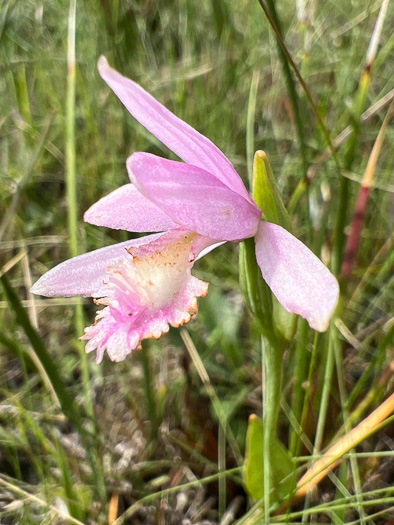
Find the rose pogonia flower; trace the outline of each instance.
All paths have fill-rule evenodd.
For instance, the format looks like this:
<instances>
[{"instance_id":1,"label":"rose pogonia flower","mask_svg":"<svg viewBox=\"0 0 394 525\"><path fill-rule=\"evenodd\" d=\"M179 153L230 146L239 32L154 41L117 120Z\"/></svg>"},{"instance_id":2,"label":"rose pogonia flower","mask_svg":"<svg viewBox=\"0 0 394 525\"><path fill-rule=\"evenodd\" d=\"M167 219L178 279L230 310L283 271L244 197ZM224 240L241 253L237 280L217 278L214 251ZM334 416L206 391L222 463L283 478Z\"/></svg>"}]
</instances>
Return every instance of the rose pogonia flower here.
<instances>
[{"instance_id":1,"label":"rose pogonia flower","mask_svg":"<svg viewBox=\"0 0 394 525\"><path fill-rule=\"evenodd\" d=\"M58 265L43 275L31 288L33 293L49 297L60 296L68 297L73 296L93 297L96 304L106 306L98 312L95 323L85 330L85 335L81 338L89 341L86 346L87 353L97 349L97 362L100 363L106 350L112 361L121 361L146 338L158 338L169 329L169 324L177 327L191 320L197 313L197 297L206 296L209 285L190 274L195 259L209 249L213 241L194 233L177 228L167 232L150 235L99 249L70 259Z\"/></svg>"},{"instance_id":2,"label":"rose pogonia flower","mask_svg":"<svg viewBox=\"0 0 394 525\"><path fill-rule=\"evenodd\" d=\"M84 221L97 225L134 232L164 232L100 249L66 261L46 273L32 288L33 293L48 296L91 296L105 308L100 311L94 325L86 329L83 338L88 340L86 351L97 349L98 363L106 350L111 360L120 361L145 338L158 337L172 326L179 326L189 321L197 311L197 298L206 295L208 285L190 274L195 260L223 241L238 241L255 236L256 257L264 279L284 308L305 318L313 329L325 332L338 301L339 287L335 278L317 257L302 243L281 226L261 220L261 212L247 191L240 177L227 157L208 139L173 114L142 88L110 67L103 56L99 61L99 73L134 117L185 162L170 161L148 153L134 153L126 162L131 183L119 188L97 202L85 214Z\"/></svg>"}]
</instances>

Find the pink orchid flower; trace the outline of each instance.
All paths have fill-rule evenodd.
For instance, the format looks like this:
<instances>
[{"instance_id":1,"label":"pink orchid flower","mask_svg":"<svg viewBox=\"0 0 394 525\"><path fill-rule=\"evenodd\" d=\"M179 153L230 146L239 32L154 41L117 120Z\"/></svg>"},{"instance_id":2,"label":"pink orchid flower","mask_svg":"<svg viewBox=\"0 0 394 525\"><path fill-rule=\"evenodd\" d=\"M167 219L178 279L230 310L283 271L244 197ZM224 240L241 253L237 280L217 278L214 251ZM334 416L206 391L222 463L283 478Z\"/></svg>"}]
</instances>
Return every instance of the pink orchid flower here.
<instances>
[{"instance_id":1,"label":"pink orchid flower","mask_svg":"<svg viewBox=\"0 0 394 525\"><path fill-rule=\"evenodd\" d=\"M336 279L316 256L303 244L281 226L261 220L261 213L229 160L212 142L173 114L137 84L113 70L102 56L99 61L99 73L134 117L185 162L170 161L147 153L134 153L126 162L131 183L119 188L97 202L85 214L84 221L97 225L134 232L162 232L100 249L65 261L42 276L32 289L33 293L48 296L92 296L97 303L105 306L98 314L95 324L85 330L86 352L97 350L97 362L101 361L106 350L112 361L121 361L146 338L158 338L172 326L179 326L189 321L197 312L197 298L207 295L208 284L190 275L194 261L225 241L238 241L255 236L256 256L264 279L284 308L305 318L313 329L325 332L338 301L339 289Z\"/></svg>"}]
</instances>

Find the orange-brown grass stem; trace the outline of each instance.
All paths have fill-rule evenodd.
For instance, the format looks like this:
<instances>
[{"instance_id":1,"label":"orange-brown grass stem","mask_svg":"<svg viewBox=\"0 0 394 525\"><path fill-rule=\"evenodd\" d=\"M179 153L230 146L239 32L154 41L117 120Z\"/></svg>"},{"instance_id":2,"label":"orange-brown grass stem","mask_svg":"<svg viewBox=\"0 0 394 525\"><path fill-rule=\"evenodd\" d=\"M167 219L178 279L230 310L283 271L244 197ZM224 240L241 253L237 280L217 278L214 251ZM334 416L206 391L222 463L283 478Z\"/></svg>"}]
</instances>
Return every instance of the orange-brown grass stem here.
<instances>
[{"instance_id":1,"label":"orange-brown grass stem","mask_svg":"<svg viewBox=\"0 0 394 525\"><path fill-rule=\"evenodd\" d=\"M358 425L345 436L336 443L325 453L321 459L314 463L297 483L297 490L294 499L298 499L303 497L311 490L334 468L342 461L344 455L375 431L380 424L394 412L394 393L387 399L380 406Z\"/></svg>"},{"instance_id":2,"label":"orange-brown grass stem","mask_svg":"<svg viewBox=\"0 0 394 525\"><path fill-rule=\"evenodd\" d=\"M115 492L114 492L111 497L108 513L108 525L112 525L116 520L118 516L119 506L119 494Z\"/></svg>"}]
</instances>

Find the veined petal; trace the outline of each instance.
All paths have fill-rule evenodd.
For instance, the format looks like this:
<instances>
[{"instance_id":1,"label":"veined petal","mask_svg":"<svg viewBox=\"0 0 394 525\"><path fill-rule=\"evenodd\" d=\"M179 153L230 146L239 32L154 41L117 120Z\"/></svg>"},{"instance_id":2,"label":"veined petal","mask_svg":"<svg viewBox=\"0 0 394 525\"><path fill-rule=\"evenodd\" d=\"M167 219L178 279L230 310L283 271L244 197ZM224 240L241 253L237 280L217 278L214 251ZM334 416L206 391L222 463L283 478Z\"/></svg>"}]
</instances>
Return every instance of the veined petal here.
<instances>
[{"instance_id":1,"label":"veined petal","mask_svg":"<svg viewBox=\"0 0 394 525\"><path fill-rule=\"evenodd\" d=\"M131 180L142 193L159 207L178 224L186 229L217 240L238 240L252 236L256 233L261 215L260 211L255 204L250 203L237 193L231 190L211 174L198 167L183 163L164 159L151 154L143 153L135 153L127 160L127 167Z\"/></svg>"},{"instance_id":2,"label":"veined petal","mask_svg":"<svg viewBox=\"0 0 394 525\"><path fill-rule=\"evenodd\" d=\"M135 247L150 243L161 237L164 233L155 234L109 246L81 255L65 261L56 266L44 274L32 287L31 292L38 295L42 295L48 297L55 297L62 296L66 297L79 296L89 296L100 291L103 287L103 281L105 277L108 266L129 258L128 250L131 246Z\"/></svg>"},{"instance_id":3,"label":"veined petal","mask_svg":"<svg viewBox=\"0 0 394 525\"><path fill-rule=\"evenodd\" d=\"M177 117L140 86L131 80L125 77L110 67L105 57L101 56L98 63L98 68L101 76L115 93L135 119L139 122L184 161L209 171L228 187L241 195L250 202L252 201L240 177L229 160L209 139L202 135L189 125Z\"/></svg>"},{"instance_id":4,"label":"veined petal","mask_svg":"<svg viewBox=\"0 0 394 525\"><path fill-rule=\"evenodd\" d=\"M323 332L328 328L329 321L337 305L339 296L339 286L337 280L316 256L302 243L281 226L266 222L261 222L255 238L256 244L256 257L264 279L284 308L305 318L313 329Z\"/></svg>"},{"instance_id":5,"label":"veined petal","mask_svg":"<svg viewBox=\"0 0 394 525\"><path fill-rule=\"evenodd\" d=\"M99 226L103 226L115 229L120 229L132 232L152 232L163 231L177 227L173 220L151 201L144 197L133 184L127 184L117 189L101 199L91 206L84 214L84 220L89 223Z\"/></svg>"},{"instance_id":6,"label":"veined petal","mask_svg":"<svg viewBox=\"0 0 394 525\"><path fill-rule=\"evenodd\" d=\"M97 362L101 361L106 350L112 361L121 361L146 338L158 338L169 329L169 325L177 327L190 321L197 312L197 298L207 295L208 284L192 276L190 271L196 256L193 250L193 244L197 238L197 234L178 230L167 233L151 243L130 248L126 259L108 268L104 282L105 290L93 295L103 297L96 303L106 305L104 309L99 312L95 324L85 330L85 334L82 339L89 340L86 347L87 352L97 349Z\"/></svg>"}]
</instances>

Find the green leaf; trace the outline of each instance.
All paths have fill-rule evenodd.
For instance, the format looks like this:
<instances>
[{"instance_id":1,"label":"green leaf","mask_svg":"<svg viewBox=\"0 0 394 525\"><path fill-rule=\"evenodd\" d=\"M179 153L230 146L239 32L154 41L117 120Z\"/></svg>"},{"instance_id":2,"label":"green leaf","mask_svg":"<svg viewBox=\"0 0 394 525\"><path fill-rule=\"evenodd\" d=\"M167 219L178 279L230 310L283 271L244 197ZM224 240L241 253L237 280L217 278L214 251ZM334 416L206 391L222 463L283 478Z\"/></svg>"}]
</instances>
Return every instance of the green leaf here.
<instances>
[{"instance_id":1,"label":"green leaf","mask_svg":"<svg viewBox=\"0 0 394 525\"><path fill-rule=\"evenodd\" d=\"M277 224L281 226L292 233L292 228L290 220L282 200L274 178L268 158L264 151L259 150L255 153L253 169L253 198L264 215L265 219L270 222Z\"/></svg>"},{"instance_id":2,"label":"green leaf","mask_svg":"<svg viewBox=\"0 0 394 525\"><path fill-rule=\"evenodd\" d=\"M246 439L246 451L243 469L243 476L245 485L248 492L253 499L257 501L264 497L264 461L265 459L263 422L255 415L250 415ZM294 474L295 467L288 452L283 445L277 438L272 439L272 448L270 452L270 484L273 489L273 494L270 498L271 502L278 501L287 498L295 487L296 478Z\"/></svg>"},{"instance_id":3,"label":"green leaf","mask_svg":"<svg viewBox=\"0 0 394 525\"><path fill-rule=\"evenodd\" d=\"M278 301L274 295L273 298L273 323L277 330L286 341L289 342L294 338L297 328L298 316L287 311Z\"/></svg>"},{"instance_id":4,"label":"green leaf","mask_svg":"<svg viewBox=\"0 0 394 525\"><path fill-rule=\"evenodd\" d=\"M279 500L286 498L293 492L296 483L296 479L294 475L295 467L289 453L282 443L276 438L273 441L273 447L271 461L271 469L273 469L272 477L274 490Z\"/></svg>"},{"instance_id":5,"label":"green leaf","mask_svg":"<svg viewBox=\"0 0 394 525\"><path fill-rule=\"evenodd\" d=\"M263 426L261 420L255 415L250 415L246 439L246 448L245 459L243 467L243 476L245 485L248 492L253 499L256 500L263 498L264 494L263 466L264 458L264 452L263 448L264 438Z\"/></svg>"},{"instance_id":6,"label":"green leaf","mask_svg":"<svg viewBox=\"0 0 394 525\"><path fill-rule=\"evenodd\" d=\"M274 325L272 319L272 294L262 277L261 272L256 260L254 239L250 238L240 244L239 261L239 270L240 286L243 292L249 308L252 314L258 322L261 332L268 338L272 338Z\"/></svg>"}]
</instances>

